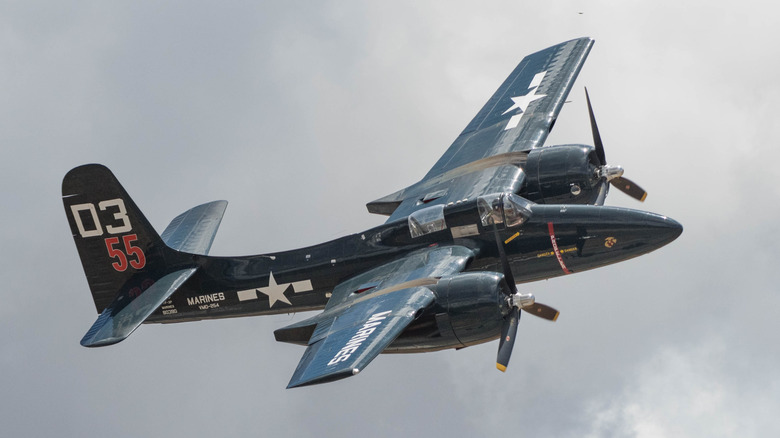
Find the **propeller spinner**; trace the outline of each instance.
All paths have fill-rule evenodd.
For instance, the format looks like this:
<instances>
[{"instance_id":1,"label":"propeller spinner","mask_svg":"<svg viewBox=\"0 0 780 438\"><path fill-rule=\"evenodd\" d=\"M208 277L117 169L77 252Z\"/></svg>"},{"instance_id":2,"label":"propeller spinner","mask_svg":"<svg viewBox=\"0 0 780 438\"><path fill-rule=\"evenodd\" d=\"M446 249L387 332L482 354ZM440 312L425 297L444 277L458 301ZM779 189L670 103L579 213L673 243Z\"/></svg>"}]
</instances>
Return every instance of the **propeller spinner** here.
<instances>
[{"instance_id":1,"label":"propeller spinner","mask_svg":"<svg viewBox=\"0 0 780 438\"><path fill-rule=\"evenodd\" d=\"M642 202L644 201L647 195L646 191L632 181L622 176L625 170L620 166L611 166L607 164L603 145L596 122L587 88L585 88L586 97L590 121L595 148L600 165L597 171L598 176L624 193Z\"/></svg>"}]
</instances>

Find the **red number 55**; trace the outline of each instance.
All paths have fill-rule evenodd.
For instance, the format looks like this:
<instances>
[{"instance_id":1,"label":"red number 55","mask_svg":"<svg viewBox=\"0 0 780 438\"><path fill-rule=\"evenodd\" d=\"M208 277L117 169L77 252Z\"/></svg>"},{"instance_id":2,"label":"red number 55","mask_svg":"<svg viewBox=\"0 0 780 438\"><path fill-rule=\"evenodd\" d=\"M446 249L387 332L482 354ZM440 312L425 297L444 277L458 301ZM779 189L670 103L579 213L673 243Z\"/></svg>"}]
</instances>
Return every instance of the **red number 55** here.
<instances>
[{"instance_id":1,"label":"red number 55","mask_svg":"<svg viewBox=\"0 0 780 438\"><path fill-rule=\"evenodd\" d=\"M119 243L119 237L114 237L106 238L105 242L109 256L118 260L112 263L112 267L117 271L124 272L129 266L135 269L142 269L145 265L146 261L143 251L132 243L138 240L136 233L122 236L122 241L124 245L124 250L115 248ZM134 256L134 259L128 260L128 256Z\"/></svg>"}]
</instances>

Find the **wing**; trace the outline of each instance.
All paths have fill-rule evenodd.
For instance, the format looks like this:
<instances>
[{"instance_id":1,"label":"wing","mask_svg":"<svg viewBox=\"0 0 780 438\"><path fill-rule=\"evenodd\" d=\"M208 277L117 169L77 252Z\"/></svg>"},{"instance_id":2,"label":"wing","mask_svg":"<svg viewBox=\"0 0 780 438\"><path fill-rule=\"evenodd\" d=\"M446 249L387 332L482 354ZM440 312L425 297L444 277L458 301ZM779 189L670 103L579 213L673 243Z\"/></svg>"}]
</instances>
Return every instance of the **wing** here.
<instances>
[{"instance_id":1,"label":"wing","mask_svg":"<svg viewBox=\"0 0 780 438\"><path fill-rule=\"evenodd\" d=\"M423 179L410 187L367 204L368 212L389 215L391 221L407 216L415 210L434 204L445 204L489 193L512 191L518 192L524 180L524 174L519 165L525 162L527 154L532 148L541 147L552 128L570 90L594 42L591 38L581 38L556 45L525 57Z\"/></svg>"},{"instance_id":2,"label":"wing","mask_svg":"<svg viewBox=\"0 0 780 438\"><path fill-rule=\"evenodd\" d=\"M292 377L288 388L328 382L357 374L400 335L407 326L418 316L419 312L435 301L435 294L425 286L437 283L439 277L463 271L474 254L472 250L458 246L428 248L411 253L397 260L373 269L342 283L336 287L326 309L320 314L312 318L275 331L276 340L284 342L304 343L307 348Z\"/></svg>"}]
</instances>

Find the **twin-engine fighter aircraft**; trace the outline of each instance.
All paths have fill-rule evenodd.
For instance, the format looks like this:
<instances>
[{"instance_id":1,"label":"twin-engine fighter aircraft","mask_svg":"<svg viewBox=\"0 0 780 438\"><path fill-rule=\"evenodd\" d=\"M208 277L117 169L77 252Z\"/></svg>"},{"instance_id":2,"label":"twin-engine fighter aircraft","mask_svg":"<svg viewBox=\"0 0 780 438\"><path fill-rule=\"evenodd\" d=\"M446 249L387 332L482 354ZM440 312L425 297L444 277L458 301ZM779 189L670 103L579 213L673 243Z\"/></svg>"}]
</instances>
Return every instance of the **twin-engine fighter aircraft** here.
<instances>
[{"instance_id":1,"label":"twin-engine fighter aircraft","mask_svg":"<svg viewBox=\"0 0 780 438\"><path fill-rule=\"evenodd\" d=\"M65 176L62 187L65 210L99 316L80 342L87 347L105 346L125 340L141 323L162 323L319 310L318 315L275 331L275 339L307 347L287 388L330 382L357 374L381 352L423 352L463 347L499 339L497 366L503 372L508 365L521 312L555 321L559 312L518 291L516 284L551 278L609 265L653 251L676 239L683 230L678 222L655 213L602 206L610 184L641 200L645 191L623 177L621 167L608 165L588 99L595 146L573 145L542 147L594 41L585 37L556 45L524 58L421 182L367 204L369 212L390 216L386 223L375 228L310 247L277 253L238 257L207 256L227 203L218 201L198 206L175 218L161 235L155 231L107 167L95 163L75 168Z\"/></svg>"}]
</instances>

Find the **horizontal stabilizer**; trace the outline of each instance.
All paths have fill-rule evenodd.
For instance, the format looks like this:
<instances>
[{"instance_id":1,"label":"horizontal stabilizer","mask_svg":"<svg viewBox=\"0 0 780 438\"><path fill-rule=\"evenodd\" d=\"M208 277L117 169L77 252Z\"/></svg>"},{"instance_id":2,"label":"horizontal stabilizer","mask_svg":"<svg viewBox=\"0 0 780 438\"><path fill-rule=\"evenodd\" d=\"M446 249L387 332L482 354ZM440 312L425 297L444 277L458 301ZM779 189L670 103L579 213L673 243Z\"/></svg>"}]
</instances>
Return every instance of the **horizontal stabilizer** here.
<instances>
[{"instance_id":1,"label":"horizontal stabilizer","mask_svg":"<svg viewBox=\"0 0 780 438\"><path fill-rule=\"evenodd\" d=\"M406 196L405 190L401 190L366 204L369 213L390 216L398 207L402 203Z\"/></svg>"},{"instance_id":2,"label":"horizontal stabilizer","mask_svg":"<svg viewBox=\"0 0 780 438\"><path fill-rule=\"evenodd\" d=\"M193 275L198 268L189 268L165 275L134 299L127 304L128 297L120 295L100 314L97 320L81 340L81 345L87 347L94 347L105 346L117 343L125 339L141 324L167 299Z\"/></svg>"},{"instance_id":3,"label":"horizontal stabilizer","mask_svg":"<svg viewBox=\"0 0 780 438\"><path fill-rule=\"evenodd\" d=\"M167 227L161 236L166 245L178 251L193 254L208 254L227 206L227 201L221 200L200 205L189 210L176 217Z\"/></svg>"}]
</instances>

